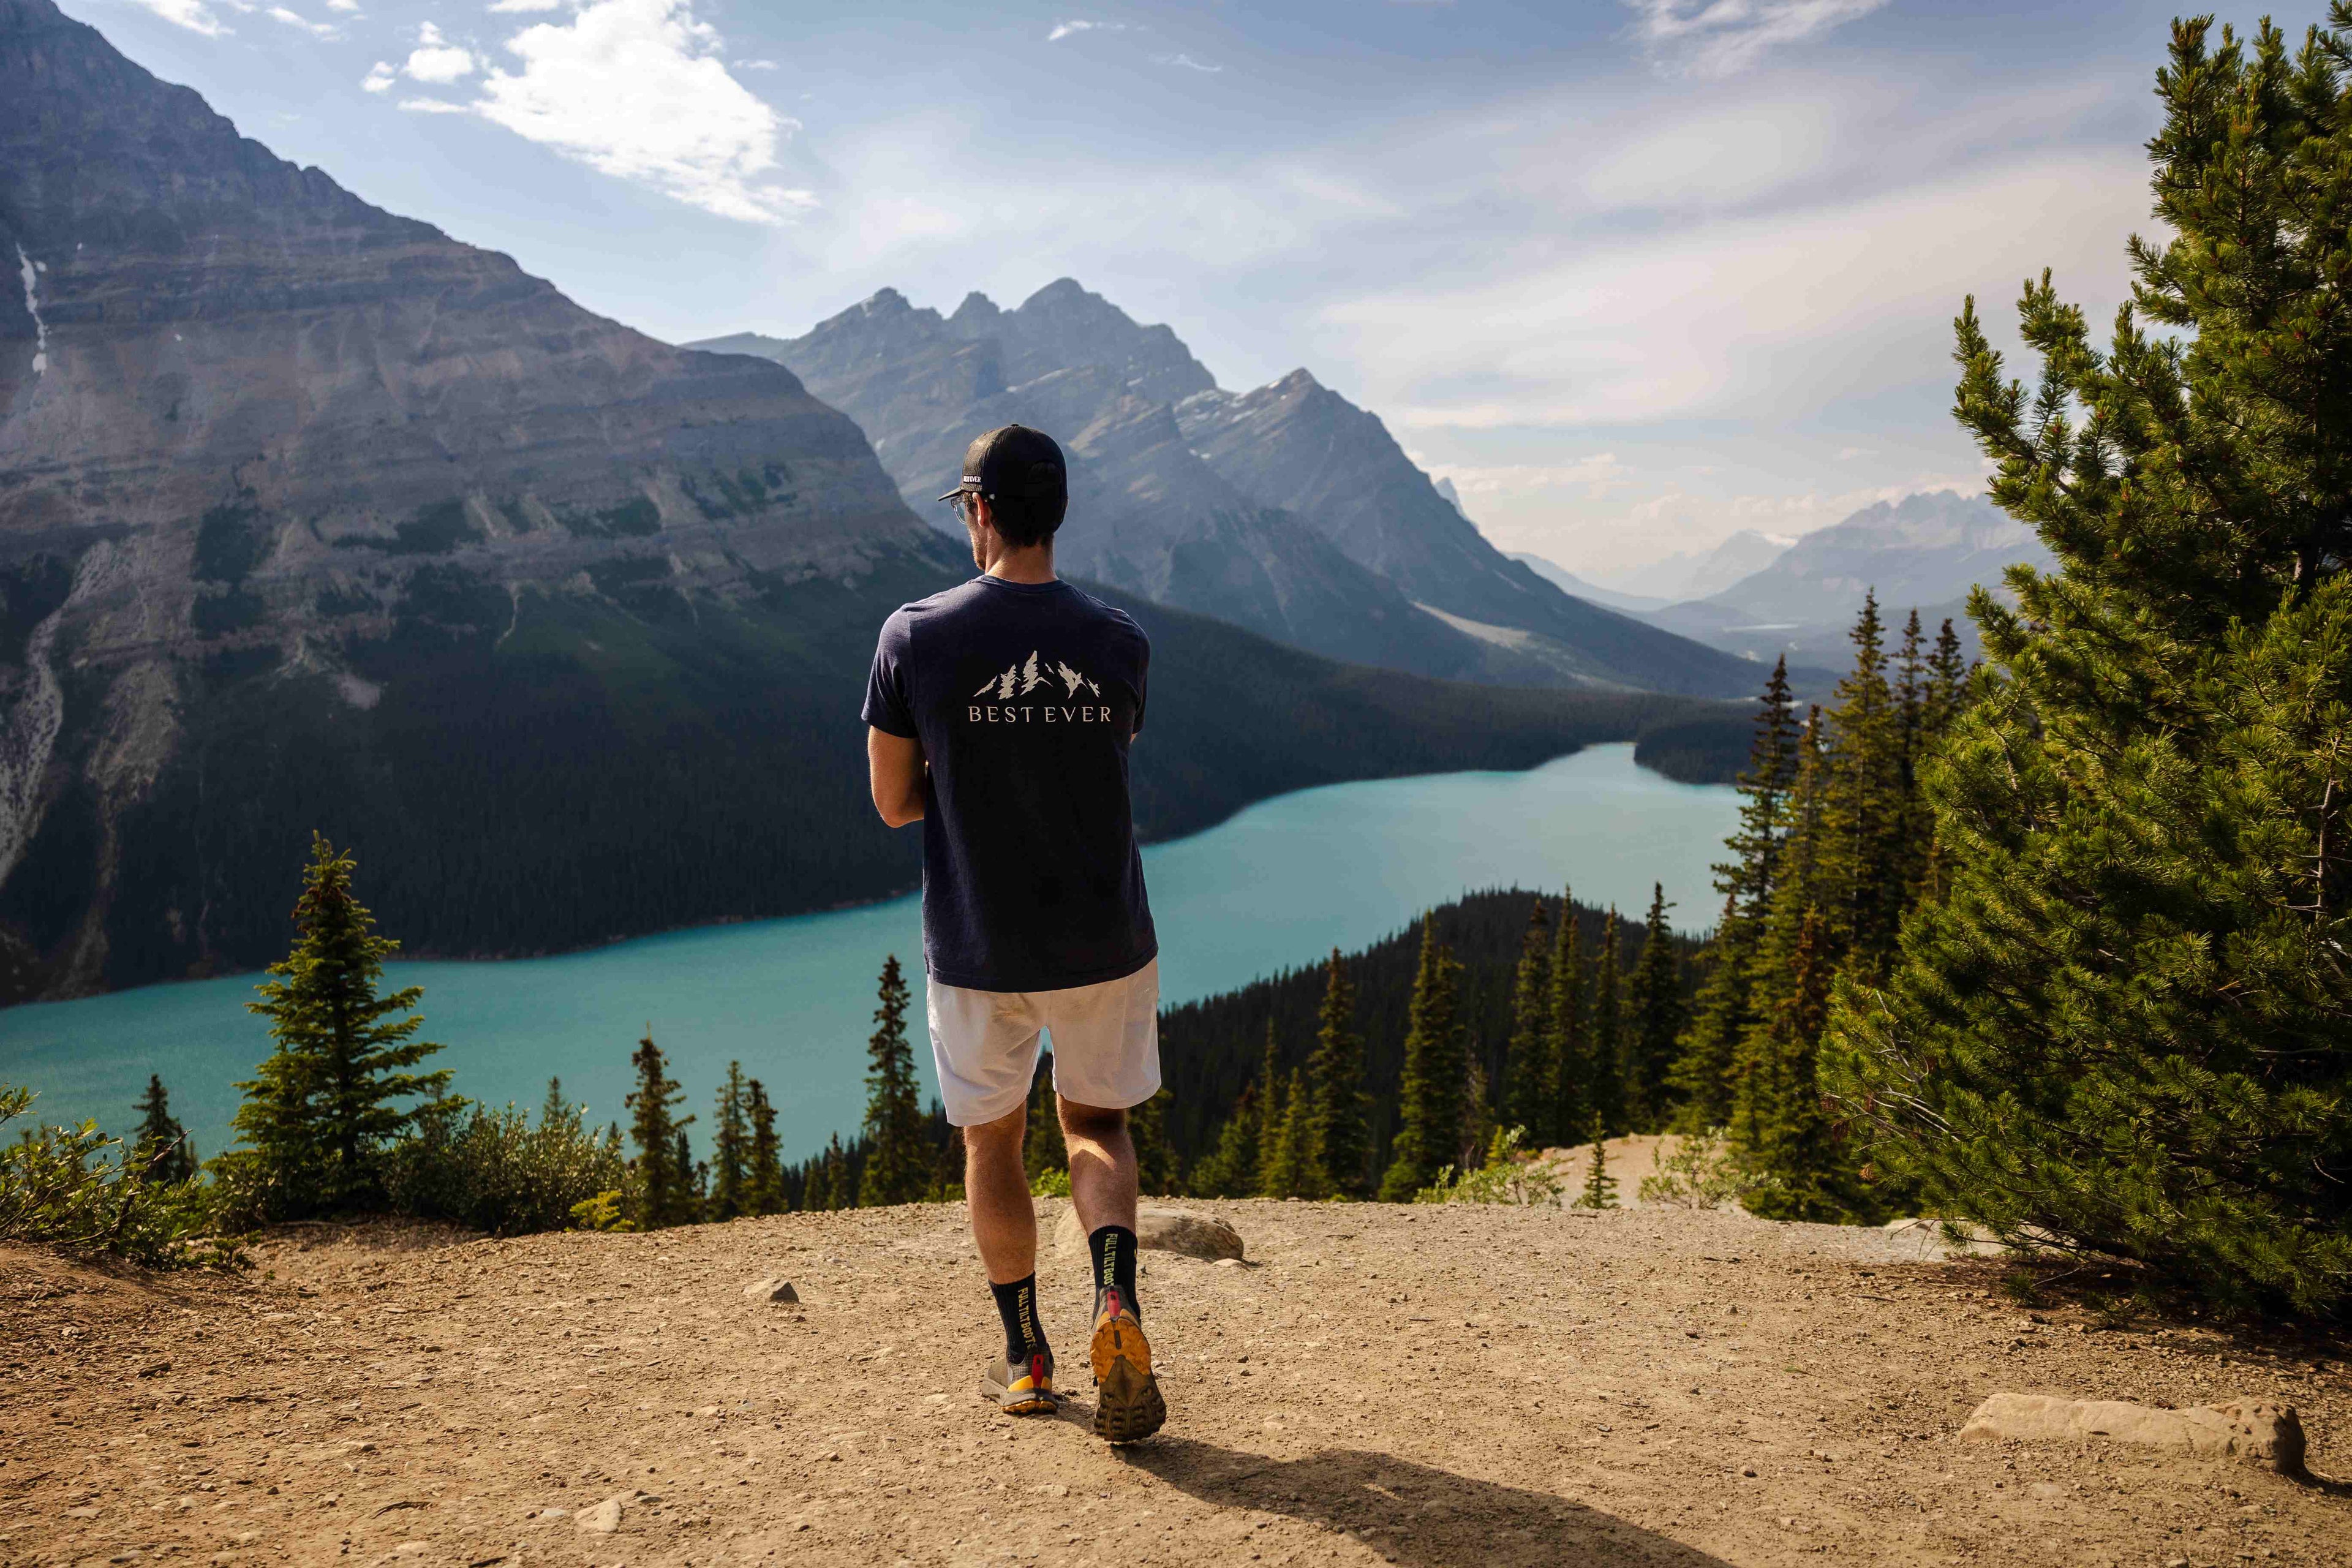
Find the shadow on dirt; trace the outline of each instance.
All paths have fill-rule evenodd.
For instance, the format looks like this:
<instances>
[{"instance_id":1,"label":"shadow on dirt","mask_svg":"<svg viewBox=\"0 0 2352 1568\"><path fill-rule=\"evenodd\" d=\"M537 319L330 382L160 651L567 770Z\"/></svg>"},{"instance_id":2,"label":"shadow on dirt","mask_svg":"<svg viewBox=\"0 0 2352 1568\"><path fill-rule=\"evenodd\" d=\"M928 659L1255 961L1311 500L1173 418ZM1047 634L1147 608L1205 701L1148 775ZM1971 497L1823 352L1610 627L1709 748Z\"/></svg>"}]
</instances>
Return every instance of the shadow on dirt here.
<instances>
[{"instance_id":1,"label":"shadow on dirt","mask_svg":"<svg viewBox=\"0 0 2352 1568\"><path fill-rule=\"evenodd\" d=\"M1486 1568L1490 1565L1555 1566L1563 1562L1636 1561L1666 1568L1723 1568L1722 1560L1556 1495L1470 1479L1385 1455L1354 1450L1328 1450L1293 1460L1279 1460L1188 1439L1164 1438L1129 1452L1129 1462L1175 1488L1214 1505L1282 1514L1343 1531L1409 1568Z\"/></svg>"}]
</instances>

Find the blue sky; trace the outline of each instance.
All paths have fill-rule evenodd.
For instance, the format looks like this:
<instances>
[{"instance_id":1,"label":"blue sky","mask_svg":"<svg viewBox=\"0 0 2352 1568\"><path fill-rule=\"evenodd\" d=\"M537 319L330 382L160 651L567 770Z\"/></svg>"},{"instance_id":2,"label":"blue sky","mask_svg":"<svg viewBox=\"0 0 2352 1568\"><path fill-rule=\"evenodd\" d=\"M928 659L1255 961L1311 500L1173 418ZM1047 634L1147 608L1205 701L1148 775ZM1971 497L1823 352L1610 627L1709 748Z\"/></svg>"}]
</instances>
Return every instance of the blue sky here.
<instances>
[{"instance_id":1,"label":"blue sky","mask_svg":"<svg viewBox=\"0 0 2352 1568\"><path fill-rule=\"evenodd\" d=\"M672 341L748 329L791 336L887 284L946 310L974 288L1009 305L1063 274L1177 331L1227 387L1251 387L1299 366L1378 413L1427 468L1453 479L1490 537L1603 576L1748 529L1795 534L1908 489L1979 483L1982 465L1949 421L1949 320L1969 289L2003 319L2023 275L2042 266L2102 317L2124 296L2123 239L2147 226L2144 153L2171 6L1937 0L1323 0L1311 4L764 4L730 0L60 0L157 75L194 87L247 133L381 205L510 255L590 307Z\"/></svg>"}]
</instances>

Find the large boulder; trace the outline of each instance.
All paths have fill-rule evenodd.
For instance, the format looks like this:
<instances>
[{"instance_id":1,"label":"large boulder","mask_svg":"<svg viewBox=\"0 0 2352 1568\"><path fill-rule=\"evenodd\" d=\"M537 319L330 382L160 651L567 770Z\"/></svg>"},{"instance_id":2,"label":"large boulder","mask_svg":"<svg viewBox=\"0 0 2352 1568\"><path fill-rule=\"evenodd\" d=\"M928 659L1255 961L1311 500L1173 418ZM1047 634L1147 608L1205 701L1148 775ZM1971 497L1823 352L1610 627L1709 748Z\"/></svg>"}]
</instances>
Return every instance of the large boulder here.
<instances>
[{"instance_id":1,"label":"large boulder","mask_svg":"<svg viewBox=\"0 0 2352 1568\"><path fill-rule=\"evenodd\" d=\"M2163 1409L2121 1401L2076 1401L2047 1396L1997 1392L1980 1404L1958 1434L1960 1440L2079 1441L2094 1437L2186 1450L2193 1454L2266 1461L2282 1474L2298 1478L2305 1472L2305 1437L2294 1408L2274 1402L2245 1399L2181 1409Z\"/></svg>"},{"instance_id":2,"label":"large boulder","mask_svg":"<svg viewBox=\"0 0 2352 1568\"><path fill-rule=\"evenodd\" d=\"M1147 1207L1139 1210L1137 1233L1139 1247L1169 1251L1207 1260L1244 1258L1244 1243L1233 1226L1213 1217L1173 1209ZM1086 1251L1087 1235L1073 1206L1066 1210L1055 1234L1057 1248L1066 1255Z\"/></svg>"}]
</instances>

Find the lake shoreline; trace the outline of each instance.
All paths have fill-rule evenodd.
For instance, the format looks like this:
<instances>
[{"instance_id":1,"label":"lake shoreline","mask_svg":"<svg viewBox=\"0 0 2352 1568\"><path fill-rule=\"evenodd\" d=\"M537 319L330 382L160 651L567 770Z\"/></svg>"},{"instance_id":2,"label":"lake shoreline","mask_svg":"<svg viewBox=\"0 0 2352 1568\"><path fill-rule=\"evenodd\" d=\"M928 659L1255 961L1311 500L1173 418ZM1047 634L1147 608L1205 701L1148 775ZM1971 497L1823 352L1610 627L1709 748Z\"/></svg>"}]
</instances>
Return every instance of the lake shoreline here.
<instances>
[{"instance_id":1,"label":"lake shoreline","mask_svg":"<svg viewBox=\"0 0 2352 1568\"><path fill-rule=\"evenodd\" d=\"M1591 745L1529 770L1466 772L1338 784L1267 798L1216 827L1143 850L1160 945L1163 1006L1192 1001L1387 938L1426 909L1479 889L1516 885L1556 896L1570 881L1582 902L1645 909L1654 879L1687 910L1714 907L1709 868L1736 821L1738 795L1726 786L1681 784L1633 764L1630 742ZM919 899L905 895L837 910L688 927L542 957L457 960L403 953L386 965L386 986L423 984L424 1037L446 1045L434 1064L456 1069L453 1091L481 1101L536 1105L554 1075L599 1123L620 1114L631 1047L650 1028L698 1110L734 1060L770 1087L785 1146L799 1151L858 1121L875 975L887 955L920 966ZM159 1072L202 1152L226 1147L236 1089L270 1049L264 1022L246 1010L258 972L164 983L0 1010L0 1080L39 1089L41 1117L121 1128L149 1072ZM932 1063L918 1044L919 1069L929 1095Z\"/></svg>"},{"instance_id":2,"label":"lake shoreline","mask_svg":"<svg viewBox=\"0 0 2352 1568\"><path fill-rule=\"evenodd\" d=\"M610 951L632 943L692 933L794 921L887 906L920 893L919 882L877 897L773 914L730 916L607 937L598 942L530 952L454 952L403 947L394 963L488 966L539 962ZM80 1002L110 995L255 977L257 984L269 971L265 967L150 980L138 984L0 1002L0 1016L20 1008ZM1139 839L1143 849L1184 844L1217 830L1250 810L1324 790L1360 784L1457 776L1452 773L1407 773L1310 785L1270 795L1242 805L1218 821L1172 837ZM1637 742L1595 742L1570 748L1523 769L1466 770L1502 776L1529 773L1603 746L1639 746ZM1692 783L1638 761L1635 765L1674 784ZM360 878L363 884L367 868L360 867Z\"/></svg>"}]
</instances>

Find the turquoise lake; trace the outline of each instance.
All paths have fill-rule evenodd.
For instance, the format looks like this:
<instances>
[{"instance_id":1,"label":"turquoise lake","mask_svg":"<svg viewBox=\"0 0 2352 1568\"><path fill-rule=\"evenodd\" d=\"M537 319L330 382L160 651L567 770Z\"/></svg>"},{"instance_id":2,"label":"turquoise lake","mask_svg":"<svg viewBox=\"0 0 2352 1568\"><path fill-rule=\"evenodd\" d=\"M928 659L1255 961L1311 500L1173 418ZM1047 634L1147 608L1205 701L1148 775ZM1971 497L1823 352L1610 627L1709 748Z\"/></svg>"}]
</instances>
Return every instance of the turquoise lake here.
<instances>
[{"instance_id":1,"label":"turquoise lake","mask_svg":"<svg viewBox=\"0 0 2352 1568\"><path fill-rule=\"evenodd\" d=\"M1374 942L1465 890L1519 885L1641 912L1661 881L1681 928L1710 925L1717 907L1708 868L1735 822L1738 796L1729 787L1679 784L1634 765L1630 744L1597 746L1522 773L1462 773L1328 786L1265 800L1211 830L1143 851L1160 947L1163 1002L1188 1001ZM789 1159L857 1124L877 975L887 953L920 972L919 901L910 897L836 912L677 931L561 957L490 963L423 962L388 965L391 984L424 985L425 1037L446 1046L433 1065L455 1068L457 1093L535 1107L553 1074L598 1122L620 1117L633 1045L648 1026L688 1092L698 1150L704 1146L714 1091L731 1058L770 1087ZM0 1010L0 1081L36 1088L42 1119L125 1128L150 1071L160 1072L203 1155L223 1149L241 1079L269 1051L262 1022L244 1010L258 975L241 975ZM912 1019L927 1096L931 1074L918 991Z\"/></svg>"}]
</instances>

